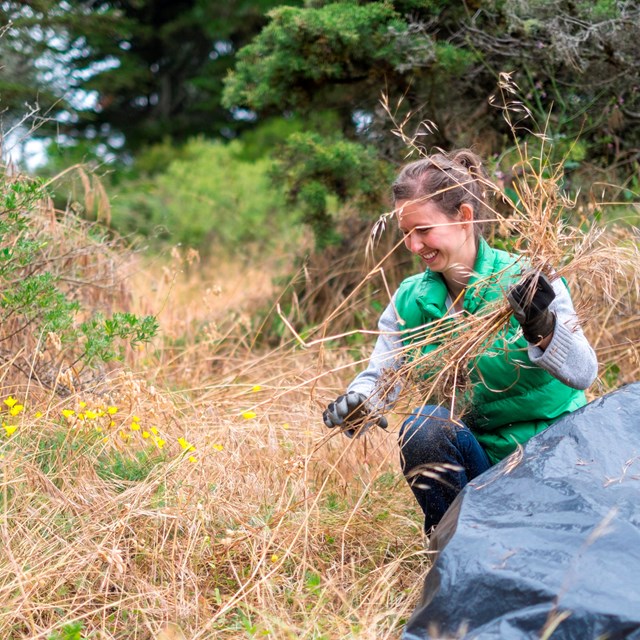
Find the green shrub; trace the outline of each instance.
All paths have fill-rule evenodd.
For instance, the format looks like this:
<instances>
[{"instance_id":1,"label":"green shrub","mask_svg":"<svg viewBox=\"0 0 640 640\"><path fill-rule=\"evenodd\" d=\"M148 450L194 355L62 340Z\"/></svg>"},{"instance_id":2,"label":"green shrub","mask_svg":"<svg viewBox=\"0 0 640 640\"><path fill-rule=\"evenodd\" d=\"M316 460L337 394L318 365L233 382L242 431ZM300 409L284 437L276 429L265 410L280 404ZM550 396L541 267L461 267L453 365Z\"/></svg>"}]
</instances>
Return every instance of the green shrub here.
<instances>
[{"instance_id":1,"label":"green shrub","mask_svg":"<svg viewBox=\"0 0 640 640\"><path fill-rule=\"evenodd\" d=\"M85 366L95 366L122 357L124 342L134 345L151 340L159 325L153 315L141 318L129 313L116 313L89 312L87 303L93 295L92 279L104 277L104 264L108 263L108 248L101 237L95 238L95 226L80 220L68 212L57 212L47 206L49 194L39 181L1 173L0 179L0 340L7 354L19 354L28 364L24 367L12 360L13 370L40 380L51 380L57 374L72 368L76 374Z\"/></svg>"},{"instance_id":2,"label":"green shrub","mask_svg":"<svg viewBox=\"0 0 640 640\"><path fill-rule=\"evenodd\" d=\"M245 150L239 141L224 144L199 138L188 141L181 153L181 157L170 163L167 170L149 179L130 183L118 193L113 202L113 226L126 235L132 233L148 238L156 245L163 242L185 245L196 248L204 255L217 250L233 251L251 245L261 249L277 246L283 237L294 232L295 212L286 205L282 190L273 186L268 175L272 163L266 157L247 162L242 156Z\"/></svg>"}]
</instances>

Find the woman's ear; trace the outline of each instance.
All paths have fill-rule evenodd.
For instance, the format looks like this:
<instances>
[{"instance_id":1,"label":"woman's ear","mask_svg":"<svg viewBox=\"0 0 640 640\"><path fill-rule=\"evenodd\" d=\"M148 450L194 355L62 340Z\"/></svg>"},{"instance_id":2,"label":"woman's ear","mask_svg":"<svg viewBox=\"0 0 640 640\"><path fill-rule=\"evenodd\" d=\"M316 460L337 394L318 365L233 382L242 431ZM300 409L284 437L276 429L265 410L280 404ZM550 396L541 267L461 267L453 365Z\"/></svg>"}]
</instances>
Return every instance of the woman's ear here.
<instances>
[{"instance_id":1,"label":"woman's ear","mask_svg":"<svg viewBox=\"0 0 640 640\"><path fill-rule=\"evenodd\" d=\"M469 222L473 221L474 217L474 210L471 204L467 203L462 203L459 208L459 211L462 217L463 222Z\"/></svg>"}]
</instances>

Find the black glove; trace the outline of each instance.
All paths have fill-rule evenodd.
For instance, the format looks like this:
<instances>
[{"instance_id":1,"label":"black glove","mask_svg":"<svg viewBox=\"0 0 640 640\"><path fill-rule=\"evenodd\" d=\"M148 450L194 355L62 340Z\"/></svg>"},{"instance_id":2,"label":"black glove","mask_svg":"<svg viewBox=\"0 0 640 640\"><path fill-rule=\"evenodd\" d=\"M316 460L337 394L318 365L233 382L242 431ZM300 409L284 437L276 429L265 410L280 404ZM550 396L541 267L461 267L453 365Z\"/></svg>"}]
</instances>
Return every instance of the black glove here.
<instances>
[{"instance_id":1,"label":"black glove","mask_svg":"<svg viewBox=\"0 0 640 640\"><path fill-rule=\"evenodd\" d=\"M337 426L343 428L343 432L349 437L353 437L360 429L362 433L374 424L386 430L388 424L387 419L383 416L379 416L373 415L367 407L366 402L367 398L363 394L352 391L340 396L334 401L330 403L327 408L323 413L323 421L326 426L332 428Z\"/></svg>"},{"instance_id":2,"label":"black glove","mask_svg":"<svg viewBox=\"0 0 640 640\"><path fill-rule=\"evenodd\" d=\"M515 317L522 327L524 337L529 343L536 344L554 331L556 319L554 314L548 308L555 297L555 293L548 279L541 272L531 271L524 275L520 282L510 288L507 293L507 298Z\"/></svg>"}]
</instances>

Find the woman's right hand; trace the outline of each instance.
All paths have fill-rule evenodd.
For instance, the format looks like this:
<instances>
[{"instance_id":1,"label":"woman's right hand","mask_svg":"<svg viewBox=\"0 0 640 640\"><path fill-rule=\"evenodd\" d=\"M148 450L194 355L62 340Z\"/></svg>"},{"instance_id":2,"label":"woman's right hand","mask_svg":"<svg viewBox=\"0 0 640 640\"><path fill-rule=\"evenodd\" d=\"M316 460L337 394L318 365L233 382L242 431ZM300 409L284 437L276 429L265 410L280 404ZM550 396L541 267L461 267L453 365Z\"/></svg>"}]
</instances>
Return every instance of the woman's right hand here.
<instances>
[{"instance_id":1,"label":"woman's right hand","mask_svg":"<svg viewBox=\"0 0 640 640\"><path fill-rule=\"evenodd\" d=\"M343 432L350 438L356 435L362 435L371 425L376 425L384 429L388 427L388 420L383 416L375 416L367 406L367 397L360 393L352 391L340 396L334 401L330 403L323 413L323 420L325 425L330 428L341 427Z\"/></svg>"}]
</instances>

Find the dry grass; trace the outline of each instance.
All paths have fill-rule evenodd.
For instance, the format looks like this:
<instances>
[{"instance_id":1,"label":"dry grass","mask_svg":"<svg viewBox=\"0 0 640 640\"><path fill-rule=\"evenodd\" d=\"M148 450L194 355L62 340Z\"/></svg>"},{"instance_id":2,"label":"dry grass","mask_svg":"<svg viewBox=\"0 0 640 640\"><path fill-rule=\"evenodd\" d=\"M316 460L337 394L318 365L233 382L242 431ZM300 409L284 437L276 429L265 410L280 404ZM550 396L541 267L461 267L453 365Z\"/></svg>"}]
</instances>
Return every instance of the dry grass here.
<instances>
[{"instance_id":1,"label":"dry grass","mask_svg":"<svg viewBox=\"0 0 640 640\"><path fill-rule=\"evenodd\" d=\"M67 623L79 620L87 637L120 638L183 637L372 638L396 637L420 594L416 589L430 560L422 545L419 520L409 491L397 476L395 436L377 433L346 445L341 436L328 441L318 416L321 400L335 392L336 376L318 380L311 395L309 381L318 374L317 354L284 347L261 356L253 354L245 323L251 308L271 297L262 272L229 268L204 277L178 271L186 266L177 259L166 270L141 268L133 259L131 300L144 311L157 311L170 344L128 354L136 375L113 371L107 381L65 398L21 395L26 408L15 432L1 441L0 486L3 503L0 558L0 638L46 638ZM63 408L79 412L117 405L116 415L81 421L61 417ZM201 329L212 322L233 338L224 341ZM142 434L153 426L164 443L161 449ZM330 356L331 362L347 361L348 356L338 350ZM177 441L183 437L195 450L185 451ZM201 292L211 288L211 306ZM255 290L251 298L238 292Z\"/></svg>"},{"instance_id":2,"label":"dry grass","mask_svg":"<svg viewBox=\"0 0 640 640\"><path fill-rule=\"evenodd\" d=\"M421 581L431 561L422 541L421 518L399 470L394 419L388 433L378 430L354 441L326 432L319 417L324 404L345 387L374 336L362 329L338 338L350 317L366 318L370 283L387 292L384 257L333 305L321 289L313 289L325 321L298 341L292 336L270 351L255 349L255 336L263 320L254 312L275 303L271 266L226 265L202 268L194 254L176 254L171 264L161 265L121 253L87 251L83 279L102 280L102 269L111 264L109 287L90 287L87 302L158 315L164 334L143 350L127 352L127 371L112 367L68 397L44 391L33 380L17 382L11 364L4 365L3 393L14 393L26 405L13 433L0 435L0 495L3 503L0 524L0 638L48 638L67 623L80 621L85 637L106 638L397 638L419 597ZM601 362L617 366L604 370L593 395L639 377L638 238L627 228L596 229L587 219L562 222L568 206L525 154L522 166L534 170L520 187L527 210L508 219L494 212L506 235L516 227L523 238L520 248L539 269L553 268L567 278ZM437 390L449 402L467 361L507 319L506 306L499 306L436 354L445 365ZM88 410L98 413L116 405L119 412L87 419ZM32 343L19 352L27 365L34 356ZM297 324L295 299L289 322ZM63 418L63 409L74 410L74 416ZM406 407L417 399L407 394Z\"/></svg>"}]
</instances>

